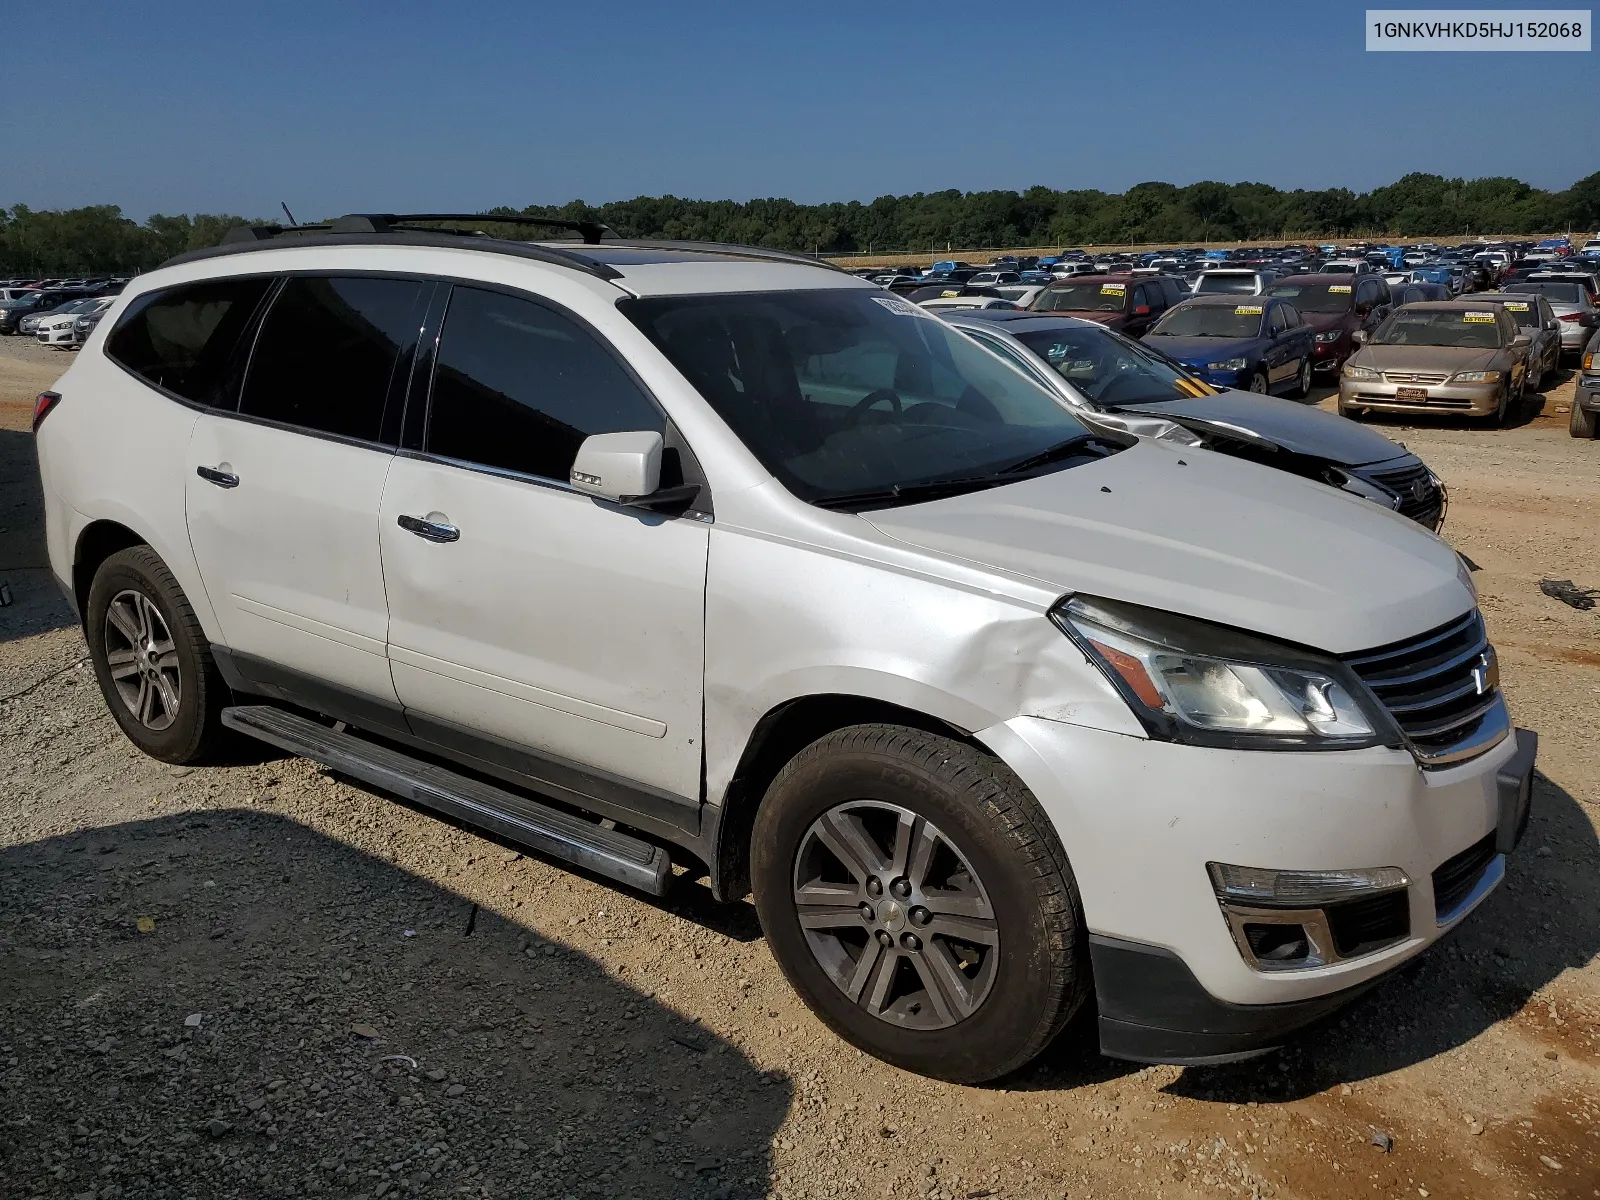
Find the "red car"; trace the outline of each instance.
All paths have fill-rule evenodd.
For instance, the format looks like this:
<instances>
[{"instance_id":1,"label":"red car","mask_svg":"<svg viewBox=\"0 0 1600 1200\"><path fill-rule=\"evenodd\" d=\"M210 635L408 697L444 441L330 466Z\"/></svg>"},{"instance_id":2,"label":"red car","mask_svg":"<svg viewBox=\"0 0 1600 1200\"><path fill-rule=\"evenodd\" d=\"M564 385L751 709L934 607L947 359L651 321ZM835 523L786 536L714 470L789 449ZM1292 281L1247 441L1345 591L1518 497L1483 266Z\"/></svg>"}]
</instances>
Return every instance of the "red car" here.
<instances>
[{"instance_id":1,"label":"red car","mask_svg":"<svg viewBox=\"0 0 1600 1200\"><path fill-rule=\"evenodd\" d=\"M1190 297L1180 278L1156 275L1102 274L1077 276L1049 286L1037 296L1030 307L1035 312L1057 313L1094 321L1130 337L1139 338L1171 307Z\"/></svg>"},{"instance_id":2,"label":"red car","mask_svg":"<svg viewBox=\"0 0 1600 1200\"><path fill-rule=\"evenodd\" d=\"M1289 300L1316 332L1313 355L1314 372L1336 375L1344 361L1357 349L1351 335L1358 329L1370 334L1388 313L1391 306L1388 286L1380 276L1325 273L1290 276L1268 285L1262 294Z\"/></svg>"}]
</instances>

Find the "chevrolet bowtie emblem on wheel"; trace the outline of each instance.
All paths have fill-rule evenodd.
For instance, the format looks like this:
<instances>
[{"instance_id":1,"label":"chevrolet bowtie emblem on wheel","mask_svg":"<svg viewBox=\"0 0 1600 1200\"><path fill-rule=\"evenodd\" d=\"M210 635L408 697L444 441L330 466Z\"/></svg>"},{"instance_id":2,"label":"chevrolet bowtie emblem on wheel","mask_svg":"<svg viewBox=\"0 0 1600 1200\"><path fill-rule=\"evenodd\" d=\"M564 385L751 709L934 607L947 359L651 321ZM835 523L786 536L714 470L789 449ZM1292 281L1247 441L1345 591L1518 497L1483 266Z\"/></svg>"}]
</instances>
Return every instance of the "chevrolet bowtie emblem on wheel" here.
<instances>
[{"instance_id":1,"label":"chevrolet bowtie emblem on wheel","mask_svg":"<svg viewBox=\"0 0 1600 1200\"><path fill-rule=\"evenodd\" d=\"M1488 694L1498 685L1499 675L1497 657L1492 645L1481 655L1477 664L1473 667L1472 675L1477 694L1482 695Z\"/></svg>"}]
</instances>

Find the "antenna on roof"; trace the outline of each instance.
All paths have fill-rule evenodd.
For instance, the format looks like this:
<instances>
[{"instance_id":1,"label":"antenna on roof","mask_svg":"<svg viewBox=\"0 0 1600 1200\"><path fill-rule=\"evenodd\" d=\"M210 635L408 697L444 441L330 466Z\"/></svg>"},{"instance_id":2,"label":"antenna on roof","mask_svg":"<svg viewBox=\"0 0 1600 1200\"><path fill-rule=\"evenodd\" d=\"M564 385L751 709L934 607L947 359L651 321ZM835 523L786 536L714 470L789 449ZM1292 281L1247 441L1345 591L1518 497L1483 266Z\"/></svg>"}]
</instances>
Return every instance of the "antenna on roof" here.
<instances>
[{"instance_id":1,"label":"antenna on roof","mask_svg":"<svg viewBox=\"0 0 1600 1200\"><path fill-rule=\"evenodd\" d=\"M288 219L291 227L297 227L298 223L288 208L286 202L280 201L280 206Z\"/></svg>"}]
</instances>

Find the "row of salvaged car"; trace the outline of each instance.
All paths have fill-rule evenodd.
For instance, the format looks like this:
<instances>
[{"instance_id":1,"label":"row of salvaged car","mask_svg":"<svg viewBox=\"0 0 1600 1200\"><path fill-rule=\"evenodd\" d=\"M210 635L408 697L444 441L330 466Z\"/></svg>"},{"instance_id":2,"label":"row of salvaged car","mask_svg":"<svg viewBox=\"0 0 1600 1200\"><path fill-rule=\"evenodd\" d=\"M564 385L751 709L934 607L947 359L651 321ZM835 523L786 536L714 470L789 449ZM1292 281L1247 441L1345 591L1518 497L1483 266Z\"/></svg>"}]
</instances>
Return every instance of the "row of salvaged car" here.
<instances>
[{"instance_id":1,"label":"row of salvaged car","mask_svg":"<svg viewBox=\"0 0 1600 1200\"><path fill-rule=\"evenodd\" d=\"M1185 295L1177 277L1123 274L1078 276L1011 298L982 286L893 288L915 302L942 313L982 314L991 325L1042 316L1087 323L1139 340L1207 389L1234 389L1304 398L1319 375L1338 382L1340 415L1358 418L1368 412L1470 416L1504 424L1560 368L1564 355L1578 360L1600 322L1600 278L1580 259L1566 267L1544 268L1506 279L1497 291L1454 297L1441 285L1410 283L1392 286L1378 273L1318 273L1263 279L1254 293ZM1575 404L1571 425L1573 436L1589 437L1590 413Z\"/></svg>"},{"instance_id":2,"label":"row of salvaged car","mask_svg":"<svg viewBox=\"0 0 1600 1200\"><path fill-rule=\"evenodd\" d=\"M0 280L0 335L30 336L55 349L74 349L82 345L103 314L128 282L126 278L72 278L68 279L24 279Z\"/></svg>"}]
</instances>

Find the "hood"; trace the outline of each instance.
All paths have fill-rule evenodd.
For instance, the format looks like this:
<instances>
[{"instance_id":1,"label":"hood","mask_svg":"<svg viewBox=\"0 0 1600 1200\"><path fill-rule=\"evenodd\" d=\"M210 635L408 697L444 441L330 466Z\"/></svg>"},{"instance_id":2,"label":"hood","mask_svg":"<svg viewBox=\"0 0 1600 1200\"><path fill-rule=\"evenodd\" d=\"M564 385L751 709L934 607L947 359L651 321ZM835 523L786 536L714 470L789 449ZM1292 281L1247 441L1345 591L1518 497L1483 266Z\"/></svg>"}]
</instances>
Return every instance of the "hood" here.
<instances>
[{"instance_id":1,"label":"hood","mask_svg":"<svg viewBox=\"0 0 1600 1200\"><path fill-rule=\"evenodd\" d=\"M1259 342L1258 338L1177 337L1146 335L1145 343L1171 357L1187 364L1202 364L1242 356L1249 357Z\"/></svg>"},{"instance_id":2,"label":"hood","mask_svg":"<svg viewBox=\"0 0 1600 1200\"><path fill-rule=\"evenodd\" d=\"M1121 410L1160 416L1185 426L1191 421L1241 429L1292 452L1320 459L1342 466L1363 465L1390 460L1407 452L1400 446L1372 428L1330 412L1293 401L1236 390L1226 390L1212 396L1130 405ZM1209 432L1202 427L1195 432Z\"/></svg>"},{"instance_id":3,"label":"hood","mask_svg":"<svg viewBox=\"0 0 1600 1200\"><path fill-rule=\"evenodd\" d=\"M1092 310L1073 311L1062 310L1052 312L1047 315L1057 315L1068 316L1105 325L1109 325L1124 320L1126 313Z\"/></svg>"},{"instance_id":4,"label":"hood","mask_svg":"<svg viewBox=\"0 0 1600 1200\"><path fill-rule=\"evenodd\" d=\"M1242 460L1143 439L1138 445L1103 460L990 490L907 507L862 513L862 517L887 536L929 551L1039 580L1064 592L1079 591L1206 619L1336 653L1355 652L1412 637L1471 610L1474 599L1459 577L1460 560L1449 546L1414 523L1363 498Z\"/></svg>"},{"instance_id":5,"label":"hood","mask_svg":"<svg viewBox=\"0 0 1600 1200\"><path fill-rule=\"evenodd\" d=\"M1354 360L1359 365L1383 371L1445 371L1454 372L1489 368L1502 352L1500 349L1489 349L1400 345L1367 345L1360 350Z\"/></svg>"},{"instance_id":6,"label":"hood","mask_svg":"<svg viewBox=\"0 0 1600 1200\"><path fill-rule=\"evenodd\" d=\"M1342 325L1347 317L1352 316L1352 309L1338 312L1314 312L1302 311L1301 314L1305 322L1317 332L1323 332Z\"/></svg>"}]
</instances>

